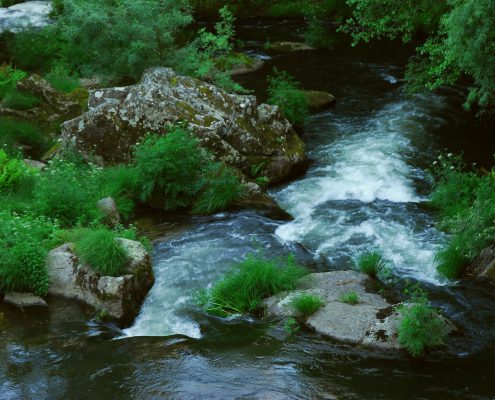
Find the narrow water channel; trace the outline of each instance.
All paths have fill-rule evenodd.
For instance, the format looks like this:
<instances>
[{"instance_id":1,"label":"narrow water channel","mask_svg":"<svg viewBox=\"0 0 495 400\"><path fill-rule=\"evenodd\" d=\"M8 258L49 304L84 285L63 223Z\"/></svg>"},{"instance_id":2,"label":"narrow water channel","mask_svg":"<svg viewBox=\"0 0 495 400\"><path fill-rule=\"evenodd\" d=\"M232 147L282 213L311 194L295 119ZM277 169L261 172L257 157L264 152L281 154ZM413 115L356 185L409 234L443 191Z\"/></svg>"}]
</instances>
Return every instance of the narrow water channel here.
<instances>
[{"instance_id":1,"label":"narrow water channel","mask_svg":"<svg viewBox=\"0 0 495 400\"><path fill-rule=\"evenodd\" d=\"M163 229L163 239L156 241L153 258L156 281L134 325L122 332L112 325L89 321L89 312L80 306L51 298L51 312L22 314L7 307L0 308L0 399L337 399L493 399L495 386L491 379L495 354L495 303L490 289L463 282L444 282L437 276L433 261L435 249L445 241L444 234L435 229L433 216L424 203L429 193L424 170L449 141L455 141L459 126L472 126L473 120L457 111L459 94L455 89L444 93L409 96L400 79L409 51L390 43L355 49L336 35L332 50L274 56L265 55L262 47L266 36L274 40L297 36L297 30L290 24L261 25L252 23L241 26L239 31L253 53L268 60L264 70L241 78L242 83L262 95L265 75L273 66L290 71L308 88L331 91L339 99L335 109L312 116L304 128L304 138L312 164L306 175L271 192L278 202L296 218L290 222L275 221L249 211L189 219L182 229L171 231L156 221L155 230ZM280 321L260 321L250 318L218 319L199 312L190 301L194 292L218 280L233 262L258 249L276 257L290 251L303 263L316 271L349 268L360 251L378 248L393 260L397 276L422 281L431 293L431 298L461 329L446 349L433 352L426 361L416 362L403 355L383 354L330 341L306 331L290 337Z\"/></svg>"}]
</instances>

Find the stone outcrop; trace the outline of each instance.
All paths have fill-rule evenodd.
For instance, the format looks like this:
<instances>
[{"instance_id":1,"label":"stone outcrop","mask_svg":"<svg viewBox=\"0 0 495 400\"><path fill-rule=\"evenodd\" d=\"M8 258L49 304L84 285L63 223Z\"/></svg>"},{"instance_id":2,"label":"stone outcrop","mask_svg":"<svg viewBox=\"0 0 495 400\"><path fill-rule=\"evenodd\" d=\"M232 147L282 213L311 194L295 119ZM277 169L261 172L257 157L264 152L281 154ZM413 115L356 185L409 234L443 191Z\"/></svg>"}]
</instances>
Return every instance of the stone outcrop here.
<instances>
[{"instance_id":1,"label":"stone outcrop","mask_svg":"<svg viewBox=\"0 0 495 400\"><path fill-rule=\"evenodd\" d=\"M144 247L138 242L125 239L118 239L128 254L129 261L124 275L116 277L104 276L99 274L83 262L75 255L72 243L65 244L51 251L48 256L47 266L50 282L49 294L80 301L99 310L103 310L110 316L118 319L125 325L130 325L137 314L146 295L152 286L154 281L150 258Z\"/></svg>"},{"instance_id":2,"label":"stone outcrop","mask_svg":"<svg viewBox=\"0 0 495 400\"><path fill-rule=\"evenodd\" d=\"M0 33L6 31L16 32L30 28L37 28L45 26L50 23L49 15L51 11L51 1L28 1L8 7L0 7Z\"/></svg>"},{"instance_id":3,"label":"stone outcrop","mask_svg":"<svg viewBox=\"0 0 495 400\"><path fill-rule=\"evenodd\" d=\"M366 285L369 279L366 275L356 271L336 271L311 274L301 279L298 284L298 290L291 292L285 292L264 300L265 315L272 317L300 317L291 305L292 300L297 296L303 293L315 294L322 298L324 305L315 313L303 321L307 327L321 334L337 340L387 350L397 350L401 347L398 341L398 328L400 321L400 315L397 308L398 304L390 304L381 296L375 293L371 293L366 290ZM342 301L342 296L354 291L359 297L359 303L354 305L348 304Z\"/></svg>"},{"instance_id":4,"label":"stone outcrop","mask_svg":"<svg viewBox=\"0 0 495 400\"><path fill-rule=\"evenodd\" d=\"M484 249L477 258L474 259L472 263L468 266L467 271L467 275L473 276L477 279L489 282L495 285L495 244L492 244Z\"/></svg>"},{"instance_id":5,"label":"stone outcrop","mask_svg":"<svg viewBox=\"0 0 495 400\"><path fill-rule=\"evenodd\" d=\"M319 91L303 90L302 92L304 95L308 105L310 112L317 112L331 107L335 105L336 99L332 94L323 91Z\"/></svg>"},{"instance_id":6,"label":"stone outcrop","mask_svg":"<svg viewBox=\"0 0 495 400\"><path fill-rule=\"evenodd\" d=\"M44 299L31 293L25 293L12 292L5 294L4 299L3 298L4 303L9 304L22 309L32 307L47 307L47 304Z\"/></svg>"},{"instance_id":7,"label":"stone outcrop","mask_svg":"<svg viewBox=\"0 0 495 400\"><path fill-rule=\"evenodd\" d=\"M62 148L74 148L84 154L92 154L102 165L130 161L133 146L148 132L165 134L168 127L185 122L206 148L210 150L216 159L236 168L249 175L252 166L264 163L263 173L274 183L284 181L306 167L304 144L277 107L258 103L256 97L230 94L212 85L193 78L177 75L173 70L166 68L155 68L146 71L140 83L130 86L90 91L88 112L79 117L64 123L62 129Z\"/></svg>"}]
</instances>

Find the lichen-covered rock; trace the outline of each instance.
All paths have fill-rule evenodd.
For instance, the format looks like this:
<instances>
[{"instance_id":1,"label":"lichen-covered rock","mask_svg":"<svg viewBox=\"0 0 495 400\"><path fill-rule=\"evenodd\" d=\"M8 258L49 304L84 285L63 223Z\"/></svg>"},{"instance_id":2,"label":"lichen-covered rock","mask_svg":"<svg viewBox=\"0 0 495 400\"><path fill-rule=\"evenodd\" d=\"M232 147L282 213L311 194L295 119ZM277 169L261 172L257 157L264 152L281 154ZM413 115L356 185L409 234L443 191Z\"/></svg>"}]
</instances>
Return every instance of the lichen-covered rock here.
<instances>
[{"instance_id":1,"label":"lichen-covered rock","mask_svg":"<svg viewBox=\"0 0 495 400\"><path fill-rule=\"evenodd\" d=\"M91 91L89 99L89 111L79 117L64 123L62 129L62 143L64 148L74 148L87 155L92 154L99 163L118 163L130 160L133 146L147 133L165 133L167 128L185 121L204 146L214 154L215 158L249 174L252 165L264 164L263 173L274 183L288 179L305 164L304 144L277 107L264 104L258 105L256 97L230 94L212 85L190 77L180 76L169 68L155 68L146 71L140 83L132 86L97 90Z\"/></svg>"},{"instance_id":2,"label":"lichen-covered rock","mask_svg":"<svg viewBox=\"0 0 495 400\"><path fill-rule=\"evenodd\" d=\"M114 226L120 223L121 220L117 205L114 199L109 197L97 201L96 206L101 212L103 216L106 223L110 226Z\"/></svg>"},{"instance_id":3,"label":"lichen-covered rock","mask_svg":"<svg viewBox=\"0 0 495 400\"><path fill-rule=\"evenodd\" d=\"M47 304L44 299L31 293L10 292L5 295L3 299L4 303L12 305L21 309L31 307L47 307Z\"/></svg>"},{"instance_id":4,"label":"lichen-covered rock","mask_svg":"<svg viewBox=\"0 0 495 400\"><path fill-rule=\"evenodd\" d=\"M108 315L118 319L125 325L131 324L137 314L146 295L152 286L154 281L150 258L144 247L138 242L125 239L118 239L124 247L129 257L129 262L124 275L118 277L102 276L80 260L74 253L72 243L65 244L51 251L48 256L47 265L50 282L49 294L80 301L99 310L104 310Z\"/></svg>"},{"instance_id":5,"label":"lichen-covered rock","mask_svg":"<svg viewBox=\"0 0 495 400\"><path fill-rule=\"evenodd\" d=\"M314 314L303 322L310 328L321 334L334 339L357 344L361 344L380 349L399 349L397 328L399 324L400 316L395 305L389 304L384 298L377 294L368 292L365 287L368 276L356 271L333 271L331 272L311 274L301 279L298 284L298 290L291 292L285 292L264 300L265 314L269 316L291 316L298 317L297 313L290 305L293 298L303 293L316 294L322 298L324 305ZM359 297L359 303L355 305L345 304L340 297L350 292L356 292Z\"/></svg>"},{"instance_id":6,"label":"lichen-covered rock","mask_svg":"<svg viewBox=\"0 0 495 400\"><path fill-rule=\"evenodd\" d=\"M41 101L41 104L30 109L26 110L16 110L0 107L0 116L17 118L29 121L43 127L49 127L73 118L82 112L82 108L77 100L68 95L58 91L51 86L46 80L35 74L33 74L17 82L16 87L18 91L38 97Z\"/></svg>"}]
</instances>

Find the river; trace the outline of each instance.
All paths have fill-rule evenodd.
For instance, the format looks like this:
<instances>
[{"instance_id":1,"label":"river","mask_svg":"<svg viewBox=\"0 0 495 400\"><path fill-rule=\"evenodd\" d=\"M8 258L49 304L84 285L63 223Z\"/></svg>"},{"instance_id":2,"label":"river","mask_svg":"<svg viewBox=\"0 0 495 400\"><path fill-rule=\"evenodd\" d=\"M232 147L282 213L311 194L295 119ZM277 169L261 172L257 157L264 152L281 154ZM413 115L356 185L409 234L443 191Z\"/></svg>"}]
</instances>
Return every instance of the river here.
<instances>
[{"instance_id":1,"label":"river","mask_svg":"<svg viewBox=\"0 0 495 400\"><path fill-rule=\"evenodd\" d=\"M302 129L312 163L304 177L271 190L272 196L295 217L292 222L272 220L252 212L223 213L208 217L179 217L168 222L153 220L153 230L161 237L155 241L153 260L156 280L134 325L123 331L111 324L99 323L91 319L92 312L78 305L50 298L50 311L20 312L0 305L0 399L448 399L493 399L495 384L490 380L495 354L495 303L491 289L467 281L447 282L439 278L434 267L434 252L448 238L435 228L434 217L425 203L429 191L425 171L440 150L464 148L469 159L488 165L492 151L488 137L489 128L460 110L463 87L413 96L406 93L401 77L411 50L396 43L380 43L353 49L345 37L335 34L331 50L269 56L263 52L264 40L299 39L298 25L280 22L263 24L247 21L239 26L240 34L253 54L266 60L264 69L239 79L262 98L266 74L274 65L295 75L307 89L328 90L338 98L335 109L312 116ZM300 261L315 271L350 268L359 253L377 248L393 261L395 274L402 283L409 279L422 282L429 292L432 301L461 328L446 348L432 352L426 361L413 361L404 354L384 354L331 341L304 330L292 337L284 330L283 321L261 321L250 318L220 319L203 314L191 304L193 292L216 281L235 261L256 250L275 256L292 251ZM467 128L475 133L467 146L464 133Z\"/></svg>"}]
</instances>

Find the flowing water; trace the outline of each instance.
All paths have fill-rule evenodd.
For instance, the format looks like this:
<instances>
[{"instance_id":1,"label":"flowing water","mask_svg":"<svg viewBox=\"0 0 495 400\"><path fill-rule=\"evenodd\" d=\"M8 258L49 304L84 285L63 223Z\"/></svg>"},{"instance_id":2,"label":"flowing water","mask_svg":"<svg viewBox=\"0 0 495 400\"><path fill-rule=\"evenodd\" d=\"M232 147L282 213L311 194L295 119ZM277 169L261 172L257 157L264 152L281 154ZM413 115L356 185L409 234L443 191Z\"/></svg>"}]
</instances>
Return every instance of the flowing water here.
<instances>
[{"instance_id":1,"label":"flowing water","mask_svg":"<svg viewBox=\"0 0 495 400\"><path fill-rule=\"evenodd\" d=\"M89 319L90 310L52 298L50 312L20 313L9 308L0 308L0 353L1 399L84 399L88 398L145 399L494 399L495 385L491 380L495 350L495 304L491 289L468 282L444 282L437 276L433 261L435 250L445 242L446 236L435 229L433 216L424 203L429 194L424 170L443 147L456 148L463 140L459 134L466 126L477 131L476 150L467 155L481 162L487 162L490 142L485 140L486 128L458 110L462 87L436 94L408 96L400 80L409 50L395 44L381 44L355 50L338 35L331 50L268 57L261 48L265 38L286 39L297 30L290 24L245 24L240 31L252 53L268 61L265 69L240 79L262 97L265 73L274 65L295 75L307 89L329 90L339 98L335 109L312 116L304 127L304 138L312 164L305 176L271 191L276 200L295 217L291 222L276 221L248 211L197 218L180 218L162 225L157 220L153 229L163 234L154 247L155 282L134 325L123 331L110 324L99 324ZM225 320L202 314L191 303L193 292L216 281L234 262L259 249L272 256L293 252L300 261L316 271L349 268L359 253L377 248L393 260L397 277L423 281L435 303L462 329L446 349L433 352L427 361L413 362L404 355L383 354L334 342L305 331L293 337L284 332L283 322L240 318Z\"/></svg>"}]
</instances>

